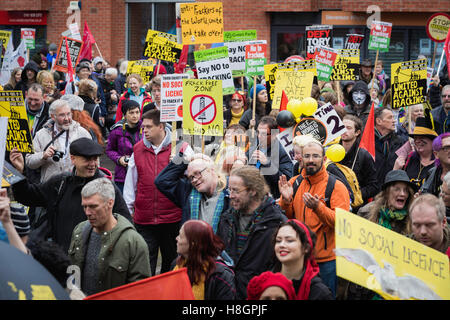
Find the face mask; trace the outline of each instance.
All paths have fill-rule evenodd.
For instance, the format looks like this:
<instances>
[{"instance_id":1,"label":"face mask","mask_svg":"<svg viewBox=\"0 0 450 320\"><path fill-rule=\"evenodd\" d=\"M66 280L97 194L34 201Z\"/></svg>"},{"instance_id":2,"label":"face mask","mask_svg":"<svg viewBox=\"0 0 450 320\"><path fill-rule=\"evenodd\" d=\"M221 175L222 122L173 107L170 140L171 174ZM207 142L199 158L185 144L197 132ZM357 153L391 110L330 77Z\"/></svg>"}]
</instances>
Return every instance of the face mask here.
<instances>
[{"instance_id":1,"label":"face mask","mask_svg":"<svg viewBox=\"0 0 450 320\"><path fill-rule=\"evenodd\" d=\"M353 92L352 96L353 100L356 105L361 105L365 102L366 98L366 94L361 90L356 90L358 91Z\"/></svg>"}]
</instances>

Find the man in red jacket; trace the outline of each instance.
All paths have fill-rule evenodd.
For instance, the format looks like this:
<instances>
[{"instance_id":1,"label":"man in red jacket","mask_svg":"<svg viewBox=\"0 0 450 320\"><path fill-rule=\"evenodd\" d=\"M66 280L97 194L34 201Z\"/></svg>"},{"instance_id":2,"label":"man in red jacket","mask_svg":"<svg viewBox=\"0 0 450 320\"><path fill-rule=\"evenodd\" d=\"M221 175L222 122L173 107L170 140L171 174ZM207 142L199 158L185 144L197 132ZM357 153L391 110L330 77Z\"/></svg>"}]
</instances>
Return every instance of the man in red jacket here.
<instances>
[{"instance_id":1,"label":"man in red jacket","mask_svg":"<svg viewBox=\"0 0 450 320\"><path fill-rule=\"evenodd\" d=\"M154 109L144 113L142 125L143 131L143 139L134 145L132 155L129 160L127 173L124 184L124 198L130 211L133 215L134 223L137 231L143 236L149 247L151 271L155 276L159 249L161 250L162 260L161 273L169 271L171 263L176 257L176 238L179 232L181 217L181 209L167 198L156 188L154 181L157 176L168 164L171 153L171 132L160 119L160 110Z\"/></svg>"}]
</instances>

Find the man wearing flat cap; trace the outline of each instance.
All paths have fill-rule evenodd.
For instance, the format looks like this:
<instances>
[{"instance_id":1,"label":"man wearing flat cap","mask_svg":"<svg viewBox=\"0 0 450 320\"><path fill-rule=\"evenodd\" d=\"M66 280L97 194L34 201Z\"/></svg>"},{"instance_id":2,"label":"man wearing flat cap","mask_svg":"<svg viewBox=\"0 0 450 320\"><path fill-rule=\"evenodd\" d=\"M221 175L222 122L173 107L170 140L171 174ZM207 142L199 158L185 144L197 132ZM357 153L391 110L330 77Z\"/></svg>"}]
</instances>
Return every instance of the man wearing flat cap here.
<instances>
[{"instance_id":1,"label":"man wearing flat cap","mask_svg":"<svg viewBox=\"0 0 450 320\"><path fill-rule=\"evenodd\" d=\"M81 138L74 141L70 144L70 158L74 167L72 173L63 173L55 175L45 182L38 184L30 183L25 179L13 185L12 188L15 200L27 206L38 206L46 208L46 214L38 220L32 231L37 236L47 240L50 239L58 244L67 252L69 247L72 233L75 226L86 219L81 203L81 189L89 182L105 175L98 169L99 161L99 157L103 152L103 148L96 142L88 138ZM115 186L115 201L113 210L132 221L131 217L125 202L118 188ZM23 156L17 149L13 149L10 154L10 161L18 171L23 172L24 163Z\"/></svg>"}]
</instances>

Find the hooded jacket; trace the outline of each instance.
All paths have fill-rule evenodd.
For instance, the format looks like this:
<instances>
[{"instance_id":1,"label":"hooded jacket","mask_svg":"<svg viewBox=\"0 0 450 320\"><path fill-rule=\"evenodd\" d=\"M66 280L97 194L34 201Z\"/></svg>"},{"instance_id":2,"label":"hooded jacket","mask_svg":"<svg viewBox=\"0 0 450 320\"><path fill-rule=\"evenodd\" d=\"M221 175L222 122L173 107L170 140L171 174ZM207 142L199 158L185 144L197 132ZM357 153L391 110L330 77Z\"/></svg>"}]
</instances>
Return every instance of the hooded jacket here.
<instances>
[{"instance_id":1,"label":"hooded jacket","mask_svg":"<svg viewBox=\"0 0 450 320\"><path fill-rule=\"evenodd\" d=\"M57 163L51 159L53 158L43 159L44 149L52 140L55 135L54 130L55 124L54 120L50 119L41 130L38 131L33 140L33 145L35 153L26 155L25 160L27 166L31 169L41 169L41 183L47 180L53 175L65 172L69 172L72 170L73 166L69 156L69 151L70 143L73 141L83 137L91 138L91 136L87 130L80 126L80 124L73 119L68 131L67 146L61 144L61 138L57 138L52 144L56 151L60 151L64 153L64 155ZM65 138L67 133L61 136Z\"/></svg>"},{"instance_id":2,"label":"hooded jacket","mask_svg":"<svg viewBox=\"0 0 450 320\"><path fill-rule=\"evenodd\" d=\"M14 89L15 90L21 90L23 94L23 97L25 97L25 93L28 89L29 85L28 83L27 70L31 70L35 72L34 82L36 82L36 78L38 73L40 70L39 66L36 62L32 61L29 61L25 66L23 70L22 69L21 79L17 84Z\"/></svg>"},{"instance_id":3,"label":"hooded jacket","mask_svg":"<svg viewBox=\"0 0 450 320\"><path fill-rule=\"evenodd\" d=\"M280 208L271 197L267 197L261 204L257 210L262 212L262 218L253 225L245 245L238 257L237 249L238 235L237 237L238 227L238 212L232 208L223 213L220 219L217 235L223 240L227 254L233 259L235 267L234 267L237 298L239 300L245 299L247 295L247 287L248 283L253 277L271 269L272 265L272 254L273 250L272 241L273 234L280 223L287 221L287 219Z\"/></svg>"},{"instance_id":4,"label":"hooded jacket","mask_svg":"<svg viewBox=\"0 0 450 320\"><path fill-rule=\"evenodd\" d=\"M344 110L347 112L345 113L356 116L362 120L363 124L363 128L365 127L369 113L370 113L371 105L371 99L368 87L366 83L361 80L356 82L352 89L349 93L349 100L350 104L346 106L345 106ZM364 106L361 111L356 110L353 100L352 96L355 91L357 91L358 90L362 90L366 95L366 99L364 103Z\"/></svg>"},{"instance_id":5,"label":"hooded jacket","mask_svg":"<svg viewBox=\"0 0 450 320\"><path fill-rule=\"evenodd\" d=\"M337 207L348 211L350 207L350 197L345 185L337 179L329 202L331 207L329 209L323 200L328 180L328 173L324 164L322 167L316 174L307 177L305 169L302 169L301 174L304 177L290 203L286 202L281 196L280 201L280 207L284 210L288 218L294 218L309 226L313 232L317 235L317 241L315 247L316 261L319 263L335 260L334 247L335 249L335 236L334 232L335 226L335 211ZM317 194L321 200L316 210L311 209L306 206L303 200L303 194L308 192L313 195ZM297 175L289 180L290 184L294 185Z\"/></svg>"},{"instance_id":6,"label":"hooded jacket","mask_svg":"<svg viewBox=\"0 0 450 320\"><path fill-rule=\"evenodd\" d=\"M97 292L103 291L140 280L150 277L150 268L148 248L146 243L142 237L128 220L118 214L113 213L114 218L117 219L117 224L111 231L105 232L101 235L102 246L98 258L98 275ZM90 236L93 229L91 225L88 221L83 221L76 226L73 232L68 253L72 263L80 268L82 278L85 261L85 257Z\"/></svg>"}]
</instances>

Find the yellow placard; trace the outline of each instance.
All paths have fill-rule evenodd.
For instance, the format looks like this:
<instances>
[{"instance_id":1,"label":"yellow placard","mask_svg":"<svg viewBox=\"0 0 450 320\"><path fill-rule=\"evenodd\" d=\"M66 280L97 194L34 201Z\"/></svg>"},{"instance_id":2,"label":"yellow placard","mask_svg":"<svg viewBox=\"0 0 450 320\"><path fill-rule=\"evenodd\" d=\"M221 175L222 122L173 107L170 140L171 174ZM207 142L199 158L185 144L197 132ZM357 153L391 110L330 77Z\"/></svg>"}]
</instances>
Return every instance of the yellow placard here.
<instances>
[{"instance_id":1,"label":"yellow placard","mask_svg":"<svg viewBox=\"0 0 450 320\"><path fill-rule=\"evenodd\" d=\"M183 79L183 134L192 135L223 136L223 107L222 84L222 80L192 79Z\"/></svg>"},{"instance_id":2,"label":"yellow placard","mask_svg":"<svg viewBox=\"0 0 450 320\"><path fill-rule=\"evenodd\" d=\"M330 78L331 81L336 80L340 81L349 80L355 81L359 80L360 51L359 49L339 49L338 52L339 55L333 68L332 74Z\"/></svg>"},{"instance_id":3,"label":"yellow placard","mask_svg":"<svg viewBox=\"0 0 450 320\"><path fill-rule=\"evenodd\" d=\"M420 60L405 61L391 64L391 90L392 95L391 108L396 109L426 102L427 86L427 59L418 59Z\"/></svg>"},{"instance_id":4,"label":"yellow placard","mask_svg":"<svg viewBox=\"0 0 450 320\"><path fill-rule=\"evenodd\" d=\"M220 43L224 41L223 35L224 31L223 22L223 7L221 2L198 2L196 3L184 3L180 4L181 20L182 44L185 45L197 44L216 43Z\"/></svg>"},{"instance_id":5,"label":"yellow placard","mask_svg":"<svg viewBox=\"0 0 450 320\"><path fill-rule=\"evenodd\" d=\"M338 276L353 282L377 293L386 299L416 299L423 300L450 299L450 285L449 262L448 256L422 244L347 211L337 208L336 213L335 231L336 237L336 268Z\"/></svg>"},{"instance_id":6,"label":"yellow placard","mask_svg":"<svg viewBox=\"0 0 450 320\"><path fill-rule=\"evenodd\" d=\"M177 36L175 35L163 32L150 29L148 29L146 37L146 42L153 42L155 37L161 37L173 42L177 42Z\"/></svg>"},{"instance_id":7,"label":"yellow placard","mask_svg":"<svg viewBox=\"0 0 450 320\"><path fill-rule=\"evenodd\" d=\"M312 72L317 77L316 62L314 59L309 59L311 60L295 61L284 63L279 63L278 66L278 70L284 69L288 69L297 71L301 71Z\"/></svg>"},{"instance_id":8,"label":"yellow placard","mask_svg":"<svg viewBox=\"0 0 450 320\"><path fill-rule=\"evenodd\" d=\"M0 91L0 117L8 117L8 126L6 144L6 151L11 151L15 146L20 152L27 153L33 153L33 145L24 100L21 91Z\"/></svg>"},{"instance_id":9,"label":"yellow placard","mask_svg":"<svg viewBox=\"0 0 450 320\"><path fill-rule=\"evenodd\" d=\"M4 30L0 30L0 44L2 45L1 50L1 58L3 58L6 51L7 46L12 32Z\"/></svg>"},{"instance_id":10,"label":"yellow placard","mask_svg":"<svg viewBox=\"0 0 450 320\"><path fill-rule=\"evenodd\" d=\"M272 64L268 65L264 65L264 75L266 82L266 87L269 98L269 99L273 101L274 94L275 90L275 75L278 68L278 64Z\"/></svg>"},{"instance_id":11,"label":"yellow placard","mask_svg":"<svg viewBox=\"0 0 450 320\"><path fill-rule=\"evenodd\" d=\"M290 69L286 69L282 70L278 69L275 76L275 85L274 96L272 104L272 109L279 109L281 101L283 89L288 99L288 100L295 99L302 100L307 97L310 97L311 95L312 86L314 77L314 73L306 71L298 71Z\"/></svg>"},{"instance_id":12,"label":"yellow placard","mask_svg":"<svg viewBox=\"0 0 450 320\"><path fill-rule=\"evenodd\" d=\"M127 72L126 74L127 76L134 73L140 75L142 79L144 84L149 82L151 80L154 68L155 63L156 65L156 60L154 59L148 59L150 60L145 60L129 61L127 67Z\"/></svg>"}]
</instances>

